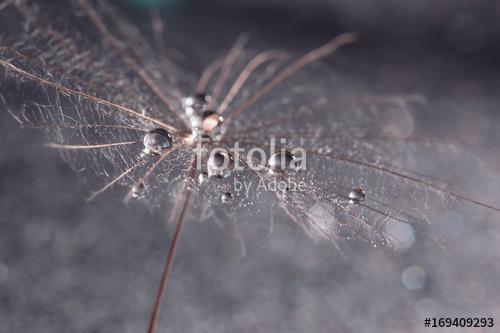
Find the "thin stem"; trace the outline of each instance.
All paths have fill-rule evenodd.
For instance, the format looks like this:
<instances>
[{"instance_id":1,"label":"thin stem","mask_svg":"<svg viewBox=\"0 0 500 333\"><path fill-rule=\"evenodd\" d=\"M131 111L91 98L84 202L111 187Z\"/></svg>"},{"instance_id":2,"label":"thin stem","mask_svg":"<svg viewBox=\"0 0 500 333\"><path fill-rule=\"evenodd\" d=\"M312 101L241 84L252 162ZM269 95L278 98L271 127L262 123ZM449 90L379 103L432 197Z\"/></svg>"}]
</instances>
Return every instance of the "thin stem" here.
<instances>
[{"instance_id":1,"label":"thin stem","mask_svg":"<svg viewBox=\"0 0 500 333\"><path fill-rule=\"evenodd\" d=\"M216 102L221 92L235 62L238 57L243 49L245 44L248 42L249 38L247 34L242 34L236 39L235 43L228 53L225 59L218 78L214 86L212 94L212 99L211 104L209 108L213 106Z\"/></svg>"},{"instance_id":2,"label":"thin stem","mask_svg":"<svg viewBox=\"0 0 500 333\"><path fill-rule=\"evenodd\" d=\"M346 156L337 156L332 154L322 153L315 151L306 150L307 153L309 153L344 162L358 165L364 167L384 172L403 179L416 183L420 185L424 185L436 191L467 202L490 209L497 212L500 212L500 208L490 205L468 197L457 193L423 180L414 177L409 175L404 174L386 167L376 165L372 163L365 162L353 159Z\"/></svg>"},{"instance_id":3,"label":"thin stem","mask_svg":"<svg viewBox=\"0 0 500 333\"><path fill-rule=\"evenodd\" d=\"M44 146L51 148L59 149L72 150L80 150L95 149L111 147L128 145L135 144L138 142L136 141L128 141L130 142L126 142L110 143L106 144L86 145L71 145L52 143L48 143Z\"/></svg>"},{"instance_id":4,"label":"thin stem","mask_svg":"<svg viewBox=\"0 0 500 333\"><path fill-rule=\"evenodd\" d=\"M168 81L169 81L176 91L179 91L178 81L171 67L170 61L168 59L167 55L168 53L165 45L164 38L165 25L164 24L160 13L157 9L153 9L150 13L155 44L157 49L159 53L162 69Z\"/></svg>"},{"instance_id":5,"label":"thin stem","mask_svg":"<svg viewBox=\"0 0 500 333\"><path fill-rule=\"evenodd\" d=\"M93 101L97 103L115 108L123 112L130 114L134 116L151 122L167 129L178 134L180 131L176 128L159 120L149 117L138 112L123 106L77 90L64 86L60 84L49 81L38 76L21 69L6 61L0 59L0 65L12 70L20 75L32 80L65 92L71 94L85 98Z\"/></svg>"},{"instance_id":6,"label":"thin stem","mask_svg":"<svg viewBox=\"0 0 500 333\"><path fill-rule=\"evenodd\" d=\"M220 105L217 112L222 113L226 110L229 105L233 100L245 83L258 67L259 67L265 63L276 59L283 55L283 53L278 51L267 51L259 54L254 57L247 65L242 71L227 94L224 100Z\"/></svg>"},{"instance_id":7,"label":"thin stem","mask_svg":"<svg viewBox=\"0 0 500 333\"><path fill-rule=\"evenodd\" d=\"M85 201L89 202L95 199L96 197L105 192L109 189L115 184L122 179L127 175L140 166L144 165L148 160L143 160L138 163L134 165L109 182L104 186L98 190L92 193Z\"/></svg>"},{"instance_id":8,"label":"thin stem","mask_svg":"<svg viewBox=\"0 0 500 333\"><path fill-rule=\"evenodd\" d=\"M311 51L287 66L274 77L271 81L266 84L256 93L233 111L227 118L226 125L236 117L274 89L290 76L305 66L331 54L341 47L341 46L355 42L358 38L358 34L350 32L352 33L345 33L338 36L319 48Z\"/></svg>"},{"instance_id":9,"label":"thin stem","mask_svg":"<svg viewBox=\"0 0 500 333\"><path fill-rule=\"evenodd\" d=\"M222 58L214 60L210 65L206 67L201 76L197 84L196 88L196 92L199 93L205 93L206 91L207 86L209 82L215 74L215 73L221 69L224 62Z\"/></svg>"},{"instance_id":10,"label":"thin stem","mask_svg":"<svg viewBox=\"0 0 500 333\"><path fill-rule=\"evenodd\" d=\"M116 39L108 29L95 10L89 0L78 0L91 21L101 34L103 37L130 68L135 72L158 97L172 114L180 120L186 127L188 125L183 117L178 113L174 107L175 103L168 98L157 84L143 68L130 56L122 46L119 40Z\"/></svg>"},{"instance_id":11,"label":"thin stem","mask_svg":"<svg viewBox=\"0 0 500 333\"><path fill-rule=\"evenodd\" d=\"M176 227L167 255L166 261L160 282L159 288L157 293L148 327L148 333L155 333L158 321L161 305L165 296L170 273L173 265L177 247L181 234L183 225L186 219L186 215L191 202L191 198L192 192L186 181L185 186L185 193L184 202ZM189 177L193 177L194 167L196 163L196 155L194 153L192 159L192 163Z\"/></svg>"}]
</instances>

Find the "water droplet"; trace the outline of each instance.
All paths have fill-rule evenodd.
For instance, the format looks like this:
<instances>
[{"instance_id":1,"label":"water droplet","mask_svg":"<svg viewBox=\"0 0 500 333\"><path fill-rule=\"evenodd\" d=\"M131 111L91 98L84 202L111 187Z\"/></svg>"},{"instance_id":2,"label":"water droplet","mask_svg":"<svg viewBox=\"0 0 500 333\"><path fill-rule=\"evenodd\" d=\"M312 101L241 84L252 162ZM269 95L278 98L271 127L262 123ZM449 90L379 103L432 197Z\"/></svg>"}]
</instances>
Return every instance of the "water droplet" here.
<instances>
[{"instance_id":1,"label":"water droplet","mask_svg":"<svg viewBox=\"0 0 500 333\"><path fill-rule=\"evenodd\" d=\"M221 196L221 201L226 204L232 202L233 198L232 194L228 192L227 193L223 193Z\"/></svg>"},{"instance_id":2,"label":"water droplet","mask_svg":"<svg viewBox=\"0 0 500 333\"><path fill-rule=\"evenodd\" d=\"M203 185L208 178L208 174L205 172L200 172L198 176L198 183L199 185Z\"/></svg>"},{"instance_id":3,"label":"water droplet","mask_svg":"<svg viewBox=\"0 0 500 333\"><path fill-rule=\"evenodd\" d=\"M161 154L163 150L171 148L173 143L173 139L171 134L166 130L162 128L157 128L152 130L151 130L145 135L143 140L144 148L144 153L151 154Z\"/></svg>"},{"instance_id":4,"label":"water droplet","mask_svg":"<svg viewBox=\"0 0 500 333\"><path fill-rule=\"evenodd\" d=\"M206 107L207 107L211 100L211 96L207 94L199 93L199 94L188 96L183 98L181 102L181 106L184 111L188 116L204 111Z\"/></svg>"},{"instance_id":5,"label":"water droplet","mask_svg":"<svg viewBox=\"0 0 500 333\"><path fill-rule=\"evenodd\" d=\"M351 190L348 196L350 200L349 199L349 203L353 204L357 204L364 201L366 197L366 195L365 191L361 188L355 188Z\"/></svg>"},{"instance_id":6,"label":"water droplet","mask_svg":"<svg viewBox=\"0 0 500 333\"><path fill-rule=\"evenodd\" d=\"M223 116L218 113L217 112L208 110L203 112L201 120L201 128L202 132L206 134L210 134L216 132L220 128L223 123L224 119Z\"/></svg>"},{"instance_id":7,"label":"water droplet","mask_svg":"<svg viewBox=\"0 0 500 333\"><path fill-rule=\"evenodd\" d=\"M229 176L232 172L234 168L234 161L232 155L226 150L222 148L217 148L211 152L207 162L207 166L208 176L211 177L224 178Z\"/></svg>"},{"instance_id":8,"label":"water droplet","mask_svg":"<svg viewBox=\"0 0 500 333\"><path fill-rule=\"evenodd\" d=\"M133 197L139 199L144 198L144 197L146 193L146 187L144 183L143 182L139 182L141 183L134 184L131 191Z\"/></svg>"},{"instance_id":9,"label":"water droplet","mask_svg":"<svg viewBox=\"0 0 500 333\"><path fill-rule=\"evenodd\" d=\"M267 164L271 172L293 172L298 169L296 160L294 156L291 152L287 151L282 151L275 154L270 157Z\"/></svg>"}]
</instances>

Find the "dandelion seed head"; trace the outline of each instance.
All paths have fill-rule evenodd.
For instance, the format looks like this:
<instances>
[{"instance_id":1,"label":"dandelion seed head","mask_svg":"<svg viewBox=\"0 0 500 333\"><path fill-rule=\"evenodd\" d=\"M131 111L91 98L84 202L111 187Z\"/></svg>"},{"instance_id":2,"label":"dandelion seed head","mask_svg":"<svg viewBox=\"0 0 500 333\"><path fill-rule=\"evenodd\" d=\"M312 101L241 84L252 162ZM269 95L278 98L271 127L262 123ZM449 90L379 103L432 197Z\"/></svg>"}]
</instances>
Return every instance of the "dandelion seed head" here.
<instances>
[{"instance_id":1,"label":"dandelion seed head","mask_svg":"<svg viewBox=\"0 0 500 333\"><path fill-rule=\"evenodd\" d=\"M54 142L52 146L62 148L64 157L82 174L95 174L107 180L92 198L120 185L126 185L131 196L152 198L143 202L151 206L175 205L182 193L182 184L189 182L196 193L193 206L204 207L206 215L217 208L234 179L254 184L244 194L233 197L234 206L249 211L266 196L301 229L315 238L330 241L361 239L375 245L398 249L407 247L405 226L410 226L412 234L429 228L430 216L456 201L457 197L447 183L419 173L421 162L444 150L440 141L419 137L418 114L426 107L427 100L419 95L374 95L345 83L346 75L335 69L336 65L313 59L318 51L335 45L336 39L302 55L273 50L261 50L247 43L243 36L211 65L207 63L206 75L192 73L192 68L163 59L139 30L128 23L120 12L104 3L95 6L95 12L81 4L94 2L71 3L80 15L68 15L67 23L90 27L86 32L59 31L59 22L54 22L35 6L16 4L21 19L30 22L16 43L0 50L0 60L8 78L22 84L32 82L41 93L11 114L23 125L43 128ZM232 155L229 150L237 141L246 149L259 148L266 152L265 158L250 161L265 166L262 170L250 170L247 160ZM201 159L203 167L193 175L188 173L194 148L202 139L209 151ZM298 159L293 148L303 148L307 157L307 169L298 173ZM271 153L269 138L286 139L277 141L279 152ZM261 183L266 189L277 182L276 192L268 193L255 185ZM354 34L346 34L338 38L353 42ZM235 170L235 157L245 170ZM318 206L326 212L317 217ZM194 54L204 54L203 50L193 49ZM147 183L147 191L137 187ZM214 148L223 149L210 155ZM334 55L342 57L341 49ZM182 83L174 79L182 76ZM105 22L104 27L95 20Z\"/></svg>"}]
</instances>

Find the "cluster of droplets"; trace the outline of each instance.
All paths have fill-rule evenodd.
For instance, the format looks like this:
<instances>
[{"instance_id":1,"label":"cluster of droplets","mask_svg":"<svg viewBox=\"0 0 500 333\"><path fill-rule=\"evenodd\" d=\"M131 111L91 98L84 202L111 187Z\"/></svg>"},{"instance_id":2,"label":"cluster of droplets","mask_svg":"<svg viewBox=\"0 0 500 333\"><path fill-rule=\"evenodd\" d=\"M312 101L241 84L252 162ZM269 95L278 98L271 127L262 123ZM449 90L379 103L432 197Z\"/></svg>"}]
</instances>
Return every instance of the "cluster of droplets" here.
<instances>
[{"instance_id":1,"label":"cluster of droplets","mask_svg":"<svg viewBox=\"0 0 500 333\"><path fill-rule=\"evenodd\" d=\"M199 93L194 95L185 97L182 99L181 106L191 125L193 137L198 138L196 139L205 138L216 141L220 136L220 131L224 120L223 116L215 111L208 109L212 99L210 95Z\"/></svg>"}]
</instances>

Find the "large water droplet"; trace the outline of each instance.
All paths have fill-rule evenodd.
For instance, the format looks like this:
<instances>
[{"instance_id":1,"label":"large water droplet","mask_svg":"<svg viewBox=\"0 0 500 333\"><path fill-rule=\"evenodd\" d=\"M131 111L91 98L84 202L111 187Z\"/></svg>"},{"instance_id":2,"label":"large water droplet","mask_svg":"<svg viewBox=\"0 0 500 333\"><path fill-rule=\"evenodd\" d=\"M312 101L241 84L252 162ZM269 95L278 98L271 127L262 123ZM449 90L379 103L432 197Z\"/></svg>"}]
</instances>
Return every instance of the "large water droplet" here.
<instances>
[{"instance_id":1,"label":"large water droplet","mask_svg":"<svg viewBox=\"0 0 500 333\"><path fill-rule=\"evenodd\" d=\"M161 154L163 151L172 147L173 141L172 135L166 130L162 128L158 128L151 130L145 135L143 140L144 148L144 152L148 154Z\"/></svg>"},{"instance_id":2,"label":"large water droplet","mask_svg":"<svg viewBox=\"0 0 500 333\"><path fill-rule=\"evenodd\" d=\"M131 191L134 198L140 199L144 198L144 197L146 193L146 187L144 183L143 182L139 182L141 183L134 184Z\"/></svg>"},{"instance_id":3,"label":"large water droplet","mask_svg":"<svg viewBox=\"0 0 500 333\"><path fill-rule=\"evenodd\" d=\"M214 150L211 152L207 162L207 169L209 177L213 177L224 178L230 175L234 168L234 161L232 156L227 150L218 148L220 149Z\"/></svg>"},{"instance_id":4,"label":"large water droplet","mask_svg":"<svg viewBox=\"0 0 500 333\"><path fill-rule=\"evenodd\" d=\"M297 162L294 156L291 152L287 151L282 151L275 154L270 157L267 164L271 172L294 172L298 170Z\"/></svg>"},{"instance_id":5,"label":"large water droplet","mask_svg":"<svg viewBox=\"0 0 500 333\"><path fill-rule=\"evenodd\" d=\"M361 188L355 188L351 190L348 196L350 200L349 199L349 203L353 204L357 204L364 201L366 197L366 195L365 191Z\"/></svg>"}]
</instances>

